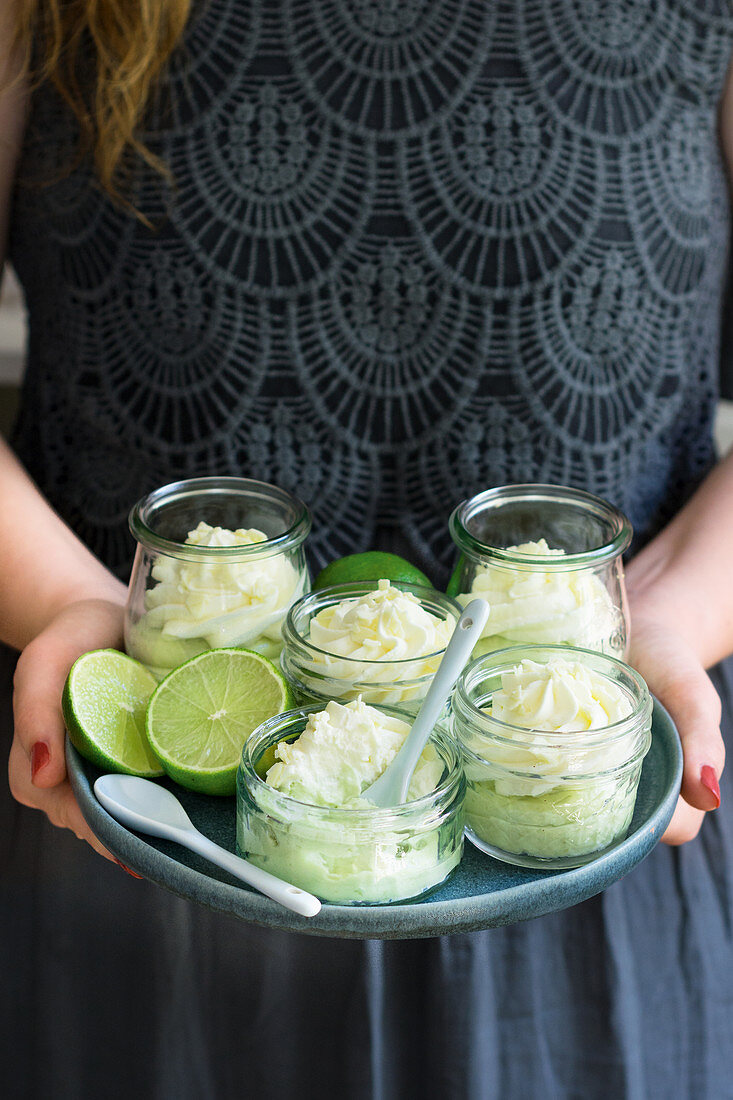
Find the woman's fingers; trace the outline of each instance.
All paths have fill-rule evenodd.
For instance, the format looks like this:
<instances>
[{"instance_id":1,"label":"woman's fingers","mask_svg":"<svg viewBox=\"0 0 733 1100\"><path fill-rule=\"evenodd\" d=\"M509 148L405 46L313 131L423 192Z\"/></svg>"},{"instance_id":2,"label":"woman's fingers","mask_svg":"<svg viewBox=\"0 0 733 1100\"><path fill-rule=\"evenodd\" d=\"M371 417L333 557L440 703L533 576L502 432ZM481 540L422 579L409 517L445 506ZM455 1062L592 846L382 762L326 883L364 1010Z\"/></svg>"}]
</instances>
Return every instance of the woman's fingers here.
<instances>
[{"instance_id":1,"label":"woman's fingers","mask_svg":"<svg viewBox=\"0 0 733 1100\"><path fill-rule=\"evenodd\" d=\"M707 675L700 669L697 673L680 668L679 674L674 683L665 684L663 694L657 695L670 712L680 734L684 758L682 796L689 805L701 811L716 810L720 804L719 778L723 770L725 759L725 749L720 731L721 707L719 697Z\"/></svg>"},{"instance_id":2,"label":"woman's fingers","mask_svg":"<svg viewBox=\"0 0 733 1100\"><path fill-rule=\"evenodd\" d=\"M33 782L26 755L19 742L16 738L11 747L9 763L9 778L11 792L16 801L33 809L38 809L45 813L53 826L70 829L78 838L87 842L104 857L114 861L114 857L107 851L88 826L79 808L69 783L66 779L52 788L39 790Z\"/></svg>"},{"instance_id":3,"label":"woman's fingers","mask_svg":"<svg viewBox=\"0 0 733 1100\"><path fill-rule=\"evenodd\" d=\"M61 706L62 692L70 667L81 654L88 650L121 645L122 607L105 601L95 600L71 605L64 609L44 632L26 646L18 661L14 685L14 736L8 767L11 792L20 803L44 811L54 825L69 829L107 858L113 859L86 824L66 777L65 752L65 729Z\"/></svg>"},{"instance_id":4,"label":"woman's fingers","mask_svg":"<svg viewBox=\"0 0 733 1100\"><path fill-rule=\"evenodd\" d=\"M681 796L678 800L671 822L661 839L665 843L675 846L680 845L694 838L697 834L705 817L705 812L689 805Z\"/></svg>"},{"instance_id":5,"label":"woman's fingers","mask_svg":"<svg viewBox=\"0 0 733 1100\"><path fill-rule=\"evenodd\" d=\"M64 737L65 731L61 707L61 697L68 672L77 657L89 650L122 644L122 611L120 606L101 600L91 600L68 605L45 630L24 648L17 663L14 686L14 708L15 734L27 757L28 768L32 770L34 785L41 789L54 787L65 779Z\"/></svg>"},{"instance_id":6,"label":"woman's fingers","mask_svg":"<svg viewBox=\"0 0 733 1100\"><path fill-rule=\"evenodd\" d=\"M64 749L65 730L61 708L61 695L69 667L67 655L53 647L53 637L44 640L42 637L28 645L19 658L15 673L13 698L15 741L25 754L25 765L32 783L40 789L52 788L63 782L66 776Z\"/></svg>"},{"instance_id":7,"label":"woman's fingers","mask_svg":"<svg viewBox=\"0 0 733 1100\"><path fill-rule=\"evenodd\" d=\"M697 835L705 811L715 810L720 804L719 779L725 763L725 747L720 731L721 703L713 684L694 653L682 640L663 626L636 620L629 660L645 678L651 690L668 710L679 732L684 756L684 766L681 793L687 808L680 806L665 836L669 843L680 843Z\"/></svg>"}]
</instances>

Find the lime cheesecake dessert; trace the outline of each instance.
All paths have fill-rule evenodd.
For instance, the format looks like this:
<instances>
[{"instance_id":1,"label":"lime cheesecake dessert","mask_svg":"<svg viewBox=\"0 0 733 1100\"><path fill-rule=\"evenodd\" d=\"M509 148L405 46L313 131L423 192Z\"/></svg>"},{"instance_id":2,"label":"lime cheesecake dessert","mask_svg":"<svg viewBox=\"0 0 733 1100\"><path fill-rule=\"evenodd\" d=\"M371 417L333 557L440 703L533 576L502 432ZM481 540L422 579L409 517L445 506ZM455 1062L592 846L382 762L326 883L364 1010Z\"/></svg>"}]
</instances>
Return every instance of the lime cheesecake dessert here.
<instances>
[{"instance_id":1,"label":"lime cheesecake dessert","mask_svg":"<svg viewBox=\"0 0 733 1100\"><path fill-rule=\"evenodd\" d=\"M564 644L592 650L622 658L626 649L628 629L622 555L630 543L632 531L629 521L616 507L599 497L571 487L529 483L492 488L460 503L450 516L449 529L460 555L447 591L465 605L476 596L488 600L492 613L474 652L476 656L516 644Z\"/></svg>"},{"instance_id":2,"label":"lime cheesecake dessert","mask_svg":"<svg viewBox=\"0 0 733 1100\"><path fill-rule=\"evenodd\" d=\"M453 727L462 749L467 782L465 831L475 845L498 859L524 866L561 869L581 865L610 847L626 834L633 814L643 759L651 743L651 698L642 678L622 662L603 654L560 646L527 646L492 653L473 662L460 677L453 701Z\"/></svg>"},{"instance_id":3,"label":"lime cheesecake dessert","mask_svg":"<svg viewBox=\"0 0 733 1100\"><path fill-rule=\"evenodd\" d=\"M306 506L286 492L260 482L236 478L201 478L166 486L139 502L130 513L130 526L138 545L131 579L125 624L125 643L128 653L145 664L158 678L207 649L243 646L276 661L282 648L282 624L290 605L311 587L302 545L311 525Z\"/></svg>"},{"instance_id":4,"label":"lime cheesecake dessert","mask_svg":"<svg viewBox=\"0 0 733 1100\"><path fill-rule=\"evenodd\" d=\"M281 625L291 603L303 593L308 576L281 556L222 561L218 560L187 561L161 555L152 566L151 574L156 584L145 593L145 613L131 629L128 640L128 651L159 674L208 648L222 648L240 645L276 659L282 648ZM184 545L202 548L226 547L253 549L267 542L267 535L256 529L227 530L201 521L187 536Z\"/></svg>"},{"instance_id":5,"label":"lime cheesecake dessert","mask_svg":"<svg viewBox=\"0 0 733 1100\"><path fill-rule=\"evenodd\" d=\"M464 779L459 752L445 727L438 722L418 763L405 803L388 809L376 807L362 795L393 760L410 729L409 714L394 708L375 708L358 699L343 704L333 699L323 708L315 705L278 716L258 727L245 745L237 778L237 847L245 858L329 902L341 904L381 904L418 896L440 884L460 860L462 854Z\"/></svg>"},{"instance_id":6,"label":"lime cheesecake dessert","mask_svg":"<svg viewBox=\"0 0 733 1100\"><path fill-rule=\"evenodd\" d=\"M625 634L622 611L614 605L607 587L595 573L585 569L561 568L566 554L563 548L551 548L545 539L506 548L506 554L514 557L517 561L479 565L468 593L456 597L463 606L477 597L487 600L491 607L491 614L481 639L474 650L475 656L519 643L567 644L623 657ZM542 559L546 559L549 567L543 568Z\"/></svg>"},{"instance_id":7,"label":"lime cheesecake dessert","mask_svg":"<svg viewBox=\"0 0 733 1100\"><path fill-rule=\"evenodd\" d=\"M290 610L283 630L284 646L281 662L284 673L300 701L313 702L361 698L367 703L406 706L412 710L419 704L439 666L461 610L456 601L426 586L394 584L383 578L376 585L370 582L327 587L296 602Z\"/></svg>"}]
</instances>

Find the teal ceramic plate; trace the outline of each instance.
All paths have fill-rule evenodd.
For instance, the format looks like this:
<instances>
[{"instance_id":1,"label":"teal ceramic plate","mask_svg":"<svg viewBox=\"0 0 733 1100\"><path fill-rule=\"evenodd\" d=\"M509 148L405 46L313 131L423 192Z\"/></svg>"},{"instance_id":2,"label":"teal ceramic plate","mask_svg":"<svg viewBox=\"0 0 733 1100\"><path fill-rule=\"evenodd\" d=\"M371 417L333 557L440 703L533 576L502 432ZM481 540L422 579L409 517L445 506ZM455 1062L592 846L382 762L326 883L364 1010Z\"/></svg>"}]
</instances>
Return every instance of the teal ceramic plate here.
<instances>
[{"instance_id":1,"label":"teal ceramic plate","mask_svg":"<svg viewBox=\"0 0 733 1100\"><path fill-rule=\"evenodd\" d=\"M271 900L251 890L201 858L172 843L133 833L118 823L97 803L92 787L100 771L80 757L67 740L67 760L72 785L87 822L108 849L131 869L181 896L252 923L323 936L354 938L417 938L478 930L513 923L571 906L605 889L644 859L659 840L671 818L681 782L682 756L677 731L665 710L655 700L650 751L645 758L633 820L628 837L597 860L576 869L558 872L517 869L482 854L467 842L461 864L443 885L421 900L385 906L348 907L325 904L318 916L309 920L290 913ZM170 784L196 826L216 843L235 851L235 800L198 795Z\"/></svg>"}]
</instances>

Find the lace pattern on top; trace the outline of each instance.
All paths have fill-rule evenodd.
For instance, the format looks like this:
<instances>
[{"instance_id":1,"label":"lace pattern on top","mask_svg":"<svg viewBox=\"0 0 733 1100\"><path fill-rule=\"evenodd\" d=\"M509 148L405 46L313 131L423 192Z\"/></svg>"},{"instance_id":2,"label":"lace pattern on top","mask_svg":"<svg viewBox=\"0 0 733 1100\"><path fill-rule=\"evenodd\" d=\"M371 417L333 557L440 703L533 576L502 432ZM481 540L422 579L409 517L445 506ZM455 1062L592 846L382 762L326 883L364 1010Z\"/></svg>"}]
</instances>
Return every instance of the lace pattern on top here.
<instances>
[{"instance_id":1,"label":"lace pattern on top","mask_svg":"<svg viewBox=\"0 0 733 1100\"><path fill-rule=\"evenodd\" d=\"M86 166L47 188L17 187L10 254L24 285L31 318L28 374L15 445L51 501L101 556L124 574L132 556L125 521L130 504L157 483L205 472L240 473L276 482L301 494L314 511L313 563L390 540L441 580L453 559L445 521L455 502L492 484L531 480L568 483L599 492L627 512L643 538L671 514L711 463L720 301L728 227L727 201L716 138L716 109L730 56L733 20L728 3L540 0L487 4L481 0L249 0L212 0L198 9L150 118L150 142L171 167L177 186L169 192L159 177L140 176L136 201L157 226L152 232L112 205L91 183ZM53 178L73 144L73 128L50 90L35 96L20 177Z\"/></svg>"}]
</instances>

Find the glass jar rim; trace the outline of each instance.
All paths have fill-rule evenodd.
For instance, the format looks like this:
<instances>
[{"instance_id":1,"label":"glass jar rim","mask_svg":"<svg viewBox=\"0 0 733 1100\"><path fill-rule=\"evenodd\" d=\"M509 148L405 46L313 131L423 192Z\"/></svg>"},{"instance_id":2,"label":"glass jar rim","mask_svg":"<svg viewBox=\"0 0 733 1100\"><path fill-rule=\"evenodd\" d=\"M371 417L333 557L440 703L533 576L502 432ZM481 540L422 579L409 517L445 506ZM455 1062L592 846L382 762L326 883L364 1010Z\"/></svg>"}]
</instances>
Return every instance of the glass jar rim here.
<instances>
[{"instance_id":1,"label":"glass jar rim","mask_svg":"<svg viewBox=\"0 0 733 1100\"><path fill-rule=\"evenodd\" d=\"M324 710L323 704L317 703L292 709L267 720L254 730L243 746L239 768L254 785L254 790L266 790L269 796L286 808L291 806L308 811L310 819L327 820L335 814L345 815L356 825L374 824L387 826L398 819L416 815L422 812L427 813L426 822L430 821L430 812L441 814L443 802L451 798L464 776L459 748L444 722L439 719L431 730L430 740L435 739L453 764L446 765L447 774L432 792L394 807L365 806L361 807L328 807L300 801L270 785L257 773L252 755L260 743L265 742L273 731L301 719L307 720L310 714ZM378 704L369 704L379 711L412 724L415 716L402 708Z\"/></svg>"},{"instance_id":2,"label":"glass jar rim","mask_svg":"<svg viewBox=\"0 0 733 1100\"><path fill-rule=\"evenodd\" d=\"M282 627L284 646L296 651L301 657L315 654L341 661L370 667L408 666L414 663L423 663L443 654L448 643L440 649L414 657L400 658L384 658L373 660L337 654L314 645L297 630L295 622L296 615L310 604L316 607L322 600L324 607L377 590L369 587L371 582L352 582L345 584L329 586L300 596L289 608ZM458 600L428 586L396 581L394 586L420 597L429 595L436 603L444 605L446 610L454 613L456 622L463 610ZM328 600L329 596L342 598Z\"/></svg>"},{"instance_id":3,"label":"glass jar rim","mask_svg":"<svg viewBox=\"0 0 733 1100\"><path fill-rule=\"evenodd\" d=\"M541 483L519 483L491 488L461 502L455 507L449 519L449 531L454 542L463 553L478 560L492 559L498 564L509 564L515 569L554 571L564 571L590 565L601 565L621 555L630 544L633 532L631 523L621 511L604 499L586 491L566 486ZM482 542L468 531L467 524L474 515L488 507L498 507L505 503L549 501L571 504L611 524L616 531L610 541L586 551L554 556L531 556Z\"/></svg>"},{"instance_id":4,"label":"glass jar rim","mask_svg":"<svg viewBox=\"0 0 733 1100\"><path fill-rule=\"evenodd\" d=\"M626 738L652 719L652 701L648 686L639 673L624 662L610 655L567 645L546 645L538 644L507 647L481 656L471 662L460 675L453 694L453 714L459 713L477 729L479 736L508 745L526 746L527 742L514 735L519 732L534 734L533 745L556 748L559 743L571 736L573 740L569 747L578 752L604 745L613 745ZM531 727L520 727L493 716L482 710L468 694L488 668L496 673L513 668L522 659L518 654L530 657L549 652L572 660L572 655L581 655L583 659L613 668L630 678L638 693L633 712L623 719L603 727L576 732L539 730Z\"/></svg>"},{"instance_id":5,"label":"glass jar rim","mask_svg":"<svg viewBox=\"0 0 733 1100\"><path fill-rule=\"evenodd\" d=\"M139 544L169 556L195 561L230 560L254 560L295 548L301 544L310 532L312 521L308 507L295 495L270 483L248 478L210 476L181 480L163 485L138 500L130 510L128 519L130 532ZM292 507L296 513L296 520L281 534L247 546L229 546L201 547L162 536L151 527L149 520L150 512L158 505L169 500L200 494L204 496L228 492L233 494L248 492L270 497L273 501Z\"/></svg>"}]
</instances>

